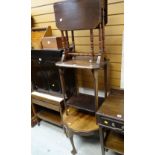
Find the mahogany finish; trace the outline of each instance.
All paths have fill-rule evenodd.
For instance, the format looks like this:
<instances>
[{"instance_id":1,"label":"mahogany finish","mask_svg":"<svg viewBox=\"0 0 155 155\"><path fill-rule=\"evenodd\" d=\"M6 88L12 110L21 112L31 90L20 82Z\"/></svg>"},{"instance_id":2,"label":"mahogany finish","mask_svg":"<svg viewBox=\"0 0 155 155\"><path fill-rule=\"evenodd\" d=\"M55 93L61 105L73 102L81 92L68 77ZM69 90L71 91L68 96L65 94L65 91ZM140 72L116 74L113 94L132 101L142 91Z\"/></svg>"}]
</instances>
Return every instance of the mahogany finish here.
<instances>
[{"instance_id":1,"label":"mahogany finish","mask_svg":"<svg viewBox=\"0 0 155 155\"><path fill-rule=\"evenodd\" d=\"M110 95L107 97L105 101L99 109L96 114L97 118L97 122L99 126L100 130L100 139L101 143L102 155L105 155L105 148L113 150L115 152L122 154L124 154L124 90L112 90ZM106 133L106 136L104 136L105 134L103 133Z\"/></svg>"},{"instance_id":2,"label":"mahogany finish","mask_svg":"<svg viewBox=\"0 0 155 155\"><path fill-rule=\"evenodd\" d=\"M110 149L114 151L115 152L119 153L120 154L124 154L124 135L118 133L113 131L110 131L107 136L105 140L105 147L106 149Z\"/></svg>"},{"instance_id":3,"label":"mahogany finish","mask_svg":"<svg viewBox=\"0 0 155 155\"><path fill-rule=\"evenodd\" d=\"M73 136L75 134L79 134L85 136L87 135L88 136L92 135L96 133L97 130L98 132L99 127L96 123L96 118L95 116L90 114L91 113L87 113L84 111L78 110L75 108L69 107L66 112L63 113L63 124L66 135L69 138L73 148L74 149L70 152L74 155L77 153L76 149L74 145Z\"/></svg>"},{"instance_id":4,"label":"mahogany finish","mask_svg":"<svg viewBox=\"0 0 155 155\"><path fill-rule=\"evenodd\" d=\"M89 60L81 60L75 59L73 60L69 60L65 62L58 62L57 61L56 66L66 68L64 67L68 68L72 68L87 69L103 69L107 64L108 66L109 61L105 61L100 63L101 64L98 64L94 62L90 63Z\"/></svg>"},{"instance_id":5,"label":"mahogany finish","mask_svg":"<svg viewBox=\"0 0 155 155\"><path fill-rule=\"evenodd\" d=\"M123 123L124 119L124 97L122 93L121 95L118 91L118 93L114 92L114 94L111 94L105 101L99 109L97 113L97 115L106 117L120 121L122 121Z\"/></svg>"},{"instance_id":6,"label":"mahogany finish","mask_svg":"<svg viewBox=\"0 0 155 155\"><path fill-rule=\"evenodd\" d=\"M97 28L99 29L100 41L102 48L100 51L102 54L104 51L104 42L103 44L104 38L104 26L107 22L107 12L107 0L74 0L70 1L65 1L54 3L54 7L56 23L56 26L61 30L63 46L65 51L64 52L64 56L62 60L63 62L67 57L68 53L72 51L68 51L69 42L68 35L68 31L71 31L72 37L72 43L73 51L75 51L74 36L74 31L77 30L85 30L89 29L90 31L91 51L90 53L92 57L90 59L92 62L94 58L94 53L93 34L93 29ZM65 37L67 38L67 43L63 42Z\"/></svg>"},{"instance_id":7,"label":"mahogany finish","mask_svg":"<svg viewBox=\"0 0 155 155\"><path fill-rule=\"evenodd\" d=\"M96 124L96 120L95 116L85 112L86 111L81 111L76 109L76 108L69 107L67 111L68 113L66 114L65 112L63 115L63 122L66 127L67 124L68 128L69 128L75 132L78 133L85 134L83 133L87 134L91 134L91 132L93 132L97 130L98 130L99 126Z\"/></svg>"},{"instance_id":8,"label":"mahogany finish","mask_svg":"<svg viewBox=\"0 0 155 155\"><path fill-rule=\"evenodd\" d=\"M95 104L95 97L91 95L83 94L79 93L79 94L73 96L68 99L66 103L68 106L71 106L77 109L79 109L90 112L95 114L96 109ZM104 100L105 99L100 97L99 100L99 107L103 102Z\"/></svg>"},{"instance_id":9,"label":"mahogany finish","mask_svg":"<svg viewBox=\"0 0 155 155\"><path fill-rule=\"evenodd\" d=\"M54 4L54 8L56 20L56 26L61 30L81 30L92 29L96 28L99 24L101 20L100 16L101 12L100 5L100 0L74 0L70 1L60 2Z\"/></svg>"},{"instance_id":10,"label":"mahogany finish","mask_svg":"<svg viewBox=\"0 0 155 155\"><path fill-rule=\"evenodd\" d=\"M96 131L99 127L96 125L95 116L94 114L97 110L99 106L104 100L98 97L98 73L99 69L104 70L104 84L107 85L107 80L108 72L107 74L108 69L109 61L104 59L104 27L107 16L106 16L107 7L105 1L107 0L73 0L71 1L63 1L55 3L54 2L54 6L56 25L61 32L64 52L61 61L56 63L59 68L60 79L64 98L65 110L63 116L63 123L65 130L66 134L70 139L73 149L71 154L76 154L76 151L73 140L73 133L79 133L83 132L83 128L85 128L85 134L93 132L91 122L95 125ZM68 68L83 69L89 69L91 70L94 82L94 96L81 94L77 91L73 93L72 97L68 97L66 93L66 84L64 78L64 69ZM90 30L90 51L83 52L79 53L76 52L76 47L74 39L74 30ZM99 40L100 48L99 52L95 55L94 48L94 40L93 29L97 29L95 28L99 29ZM68 36L68 32L71 31L71 36L72 42L70 46ZM105 98L107 95L107 86L105 86ZM90 130L86 127L90 125ZM91 112L94 115L90 115ZM66 39L66 43L65 41L64 37ZM71 110L71 115L70 112L70 108Z\"/></svg>"}]
</instances>

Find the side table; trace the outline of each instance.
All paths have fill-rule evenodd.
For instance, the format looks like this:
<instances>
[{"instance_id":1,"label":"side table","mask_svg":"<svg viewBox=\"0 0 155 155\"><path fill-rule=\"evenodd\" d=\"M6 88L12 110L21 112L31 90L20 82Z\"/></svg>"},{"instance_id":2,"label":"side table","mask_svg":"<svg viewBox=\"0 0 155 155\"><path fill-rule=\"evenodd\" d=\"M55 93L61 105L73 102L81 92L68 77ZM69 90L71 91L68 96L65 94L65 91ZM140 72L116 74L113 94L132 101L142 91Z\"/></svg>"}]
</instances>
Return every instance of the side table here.
<instances>
[{"instance_id":1,"label":"side table","mask_svg":"<svg viewBox=\"0 0 155 155\"><path fill-rule=\"evenodd\" d=\"M97 122L99 126L100 139L102 152L102 155L105 155L105 150L107 150L109 149L120 154L124 154L124 90L114 90L116 91L112 91L112 92L107 98L104 102L99 109L96 114L97 118Z\"/></svg>"}]
</instances>

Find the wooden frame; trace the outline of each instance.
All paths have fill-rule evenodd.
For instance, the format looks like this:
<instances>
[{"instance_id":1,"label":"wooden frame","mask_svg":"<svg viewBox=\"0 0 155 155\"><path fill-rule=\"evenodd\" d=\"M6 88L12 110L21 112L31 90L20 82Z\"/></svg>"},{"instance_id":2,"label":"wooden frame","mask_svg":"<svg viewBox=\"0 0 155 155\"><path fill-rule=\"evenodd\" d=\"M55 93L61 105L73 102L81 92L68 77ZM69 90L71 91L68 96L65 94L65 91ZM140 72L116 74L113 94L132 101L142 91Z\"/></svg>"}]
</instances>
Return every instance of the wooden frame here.
<instances>
[{"instance_id":1,"label":"wooden frame","mask_svg":"<svg viewBox=\"0 0 155 155\"><path fill-rule=\"evenodd\" d=\"M105 16L104 11L105 6L102 0L73 0L71 1L66 1L54 3L54 9L55 13L56 25L61 32L62 39L64 52L61 61L56 63L59 68L60 79L64 97L65 111L63 114L63 123L66 134L70 139L73 149L71 154L76 154L76 150L73 141L73 134L82 134L86 135L94 133L94 126L96 131L100 129L96 124L96 120L95 113L99 107L99 103L104 102L98 98L98 72L100 69L104 70L105 98L107 97L107 83L108 69L109 61L104 59L104 25L105 25L104 21ZM83 95L76 92L73 96L67 99L65 87L64 76L64 68L86 69L90 69L94 80L94 96L87 95ZM74 30L90 30L90 51L86 53L81 52L76 54L76 49L74 35ZM98 28L99 36L99 52L97 53L94 52L94 39L93 30ZM82 123L75 123L75 126L72 126L72 121L77 116L76 121L77 119L91 127L84 132L80 125ZM80 115L86 116L94 120L93 125L85 120L81 121ZM71 30L71 38L72 40L70 44L68 34ZM88 103L87 105L83 106L84 103ZM83 110L82 114L79 110ZM76 116L74 114L75 111ZM66 37L66 42L65 40Z\"/></svg>"}]
</instances>

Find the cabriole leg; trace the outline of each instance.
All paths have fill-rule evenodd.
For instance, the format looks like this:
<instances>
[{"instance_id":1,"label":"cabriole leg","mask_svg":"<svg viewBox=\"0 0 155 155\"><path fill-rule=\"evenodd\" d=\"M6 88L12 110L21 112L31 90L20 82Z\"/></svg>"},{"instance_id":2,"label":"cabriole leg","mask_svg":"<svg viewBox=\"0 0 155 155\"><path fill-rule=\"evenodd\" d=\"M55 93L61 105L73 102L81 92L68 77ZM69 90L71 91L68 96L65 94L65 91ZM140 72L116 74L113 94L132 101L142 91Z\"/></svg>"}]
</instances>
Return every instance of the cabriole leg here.
<instances>
[{"instance_id":1,"label":"cabriole leg","mask_svg":"<svg viewBox=\"0 0 155 155\"><path fill-rule=\"evenodd\" d=\"M71 152L73 155L75 155L77 152L74 144L73 137L73 132L66 126L64 126L66 136L69 138L72 145L72 149L73 148Z\"/></svg>"}]
</instances>

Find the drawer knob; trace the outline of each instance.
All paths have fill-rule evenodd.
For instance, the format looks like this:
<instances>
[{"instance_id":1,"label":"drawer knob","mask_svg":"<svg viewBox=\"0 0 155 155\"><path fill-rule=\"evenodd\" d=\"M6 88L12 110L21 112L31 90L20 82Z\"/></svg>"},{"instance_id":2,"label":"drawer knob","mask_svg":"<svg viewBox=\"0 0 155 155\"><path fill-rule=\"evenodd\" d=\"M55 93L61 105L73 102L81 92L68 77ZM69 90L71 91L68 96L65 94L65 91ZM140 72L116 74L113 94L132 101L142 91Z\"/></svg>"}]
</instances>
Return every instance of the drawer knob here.
<instances>
[{"instance_id":1,"label":"drawer knob","mask_svg":"<svg viewBox=\"0 0 155 155\"><path fill-rule=\"evenodd\" d=\"M107 125L108 123L109 122L105 120L104 123L105 124Z\"/></svg>"},{"instance_id":2,"label":"drawer knob","mask_svg":"<svg viewBox=\"0 0 155 155\"><path fill-rule=\"evenodd\" d=\"M39 58L39 61L42 61L42 58Z\"/></svg>"},{"instance_id":3,"label":"drawer knob","mask_svg":"<svg viewBox=\"0 0 155 155\"><path fill-rule=\"evenodd\" d=\"M112 126L115 127L115 123L112 123Z\"/></svg>"}]
</instances>

